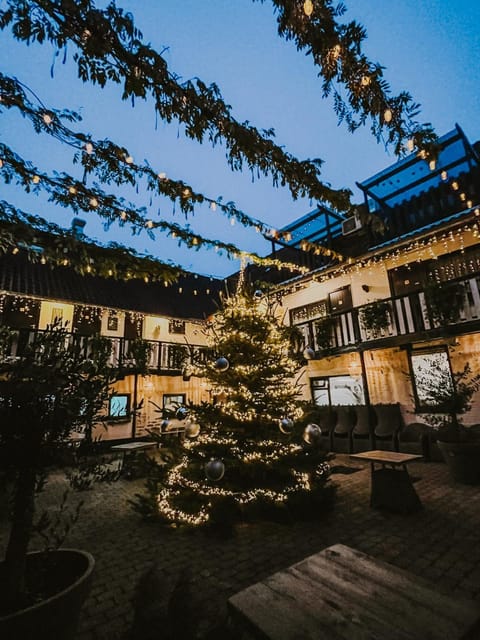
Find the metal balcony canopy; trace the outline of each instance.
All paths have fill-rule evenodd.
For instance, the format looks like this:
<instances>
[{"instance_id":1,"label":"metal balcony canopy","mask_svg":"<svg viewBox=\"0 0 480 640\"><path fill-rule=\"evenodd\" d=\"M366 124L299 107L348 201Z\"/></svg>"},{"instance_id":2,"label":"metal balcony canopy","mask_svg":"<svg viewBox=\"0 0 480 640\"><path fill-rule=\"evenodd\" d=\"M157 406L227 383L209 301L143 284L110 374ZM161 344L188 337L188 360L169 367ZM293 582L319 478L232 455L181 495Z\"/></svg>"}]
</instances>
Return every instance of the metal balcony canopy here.
<instances>
[{"instance_id":1,"label":"metal balcony canopy","mask_svg":"<svg viewBox=\"0 0 480 640\"><path fill-rule=\"evenodd\" d=\"M446 179L450 180L471 169L480 162L478 156L460 127L457 123L454 129L438 139L441 149L433 171L429 166L429 162L413 153L364 181L356 184L364 193L366 203L370 212L389 209L437 186Z\"/></svg>"},{"instance_id":2,"label":"metal balcony canopy","mask_svg":"<svg viewBox=\"0 0 480 640\"><path fill-rule=\"evenodd\" d=\"M342 222L345 218L320 203L316 209L297 219L288 225L280 229L279 233L283 238L281 241L275 240L279 244L294 248L299 248L302 241L306 241L318 244L328 244L331 239L340 235L342 231ZM284 239L290 233L291 239Z\"/></svg>"}]
</instances>

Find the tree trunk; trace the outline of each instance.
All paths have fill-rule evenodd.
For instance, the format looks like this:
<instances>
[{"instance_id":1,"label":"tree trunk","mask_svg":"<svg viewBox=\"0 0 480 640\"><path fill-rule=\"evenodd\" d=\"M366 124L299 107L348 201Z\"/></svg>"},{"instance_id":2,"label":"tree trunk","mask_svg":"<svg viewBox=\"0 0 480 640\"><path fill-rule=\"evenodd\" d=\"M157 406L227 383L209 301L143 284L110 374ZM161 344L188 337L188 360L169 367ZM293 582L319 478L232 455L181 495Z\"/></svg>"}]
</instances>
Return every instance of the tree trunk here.
<instances>
[{"instance_id":1,"label":"tree trunk","mask_svg":"<svg viewBox=\"0 0 480 640\"><path fill-rule=\"evenodd\" d=\"M30 467L22 467L19 473L14 499L11 529L5 557L5 591L4 596L12 605L21 608L25 591L26 557L33 524L34 512L34 500L36 481L36 475L34 465Z\"/></svg>"}]
</instances>

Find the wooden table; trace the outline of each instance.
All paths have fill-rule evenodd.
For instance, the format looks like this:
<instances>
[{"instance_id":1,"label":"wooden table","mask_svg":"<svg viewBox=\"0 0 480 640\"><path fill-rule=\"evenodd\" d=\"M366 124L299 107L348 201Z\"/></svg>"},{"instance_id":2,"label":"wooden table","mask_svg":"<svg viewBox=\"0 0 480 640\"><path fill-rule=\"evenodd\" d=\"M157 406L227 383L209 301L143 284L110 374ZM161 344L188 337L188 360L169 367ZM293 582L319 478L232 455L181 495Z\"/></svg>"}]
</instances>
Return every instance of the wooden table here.
<instances>
[{"instance_id":1,"label":"wooden table","mask_svg":"<svg viewBox=\"0 0 480 640\"><path fill-rule=\"evenodd\" d=\"M473 602L453 599L438 592L433 585L414 575L341 544L337 544L257 583L231 597L228 602L230 621L234 630L244 631L242 638L273 640L474 640L480 638L480 605Z\"/></svg>"},{"instance_id":2,"label":"wooden table","mask_svg":"<svg viewBox=\"0 0 480 640\"><path fill-rule=\"evenodd\" d=\"M127 462L129 457L135 456L137 452L146 450L151 449L157 446L157 443L153 442L138 441L140 442L130 442L122 444L112 446L110 450L114 452L123 453L120 466L119 471L123 472L127 470Z\"/></svg>"},{"instance_id":3,"label":"wooden table","mask_svg":"<svg viewBox=\"0 0 480 640\"><path fill-rule=\"evenodd\" d=\"M410 461L421 459L422 455L407 454L389 451L375 450L351 455L352 458L370 462L371 474L371 491L370 506L377 508L383 508L392 511L406 513L416 511L423 507L411 480L406 466ZM375 468L376 463L381 468Z\"/></svg>"}]
</instances>

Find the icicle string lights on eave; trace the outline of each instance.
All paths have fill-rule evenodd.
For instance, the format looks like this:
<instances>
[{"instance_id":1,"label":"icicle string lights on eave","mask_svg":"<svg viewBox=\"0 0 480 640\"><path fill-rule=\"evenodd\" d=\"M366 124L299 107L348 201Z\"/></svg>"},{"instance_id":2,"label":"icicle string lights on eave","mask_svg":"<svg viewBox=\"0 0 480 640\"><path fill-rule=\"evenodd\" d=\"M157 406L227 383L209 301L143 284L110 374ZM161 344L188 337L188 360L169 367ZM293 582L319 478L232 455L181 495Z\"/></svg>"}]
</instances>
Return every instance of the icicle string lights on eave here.
<instances>
[{"instance_id":1,"label":"icicle string lights on eave","mask_svg":"<svg viewBox=\"0 0 480 640\"><path fill-rule=\"evenodd\" d=\"M404 263L405 257L409 256L412 261L426 259L422 258L423 252L428 251L428 258L436 259L440 254L435 251L435 247L441 244L443 248L442 253L448 253L451 249L451 245L455 244L462 251L474 241L476 243L480 242L480 206L472 207L468 213L470 220L457 228L447 231L434 233L425 238L413 240L401 247L395 248L380 255L363 258L346 258L344 264L336 267L326 269L326 273L315 272L309 279L290 284L284 287L278 286L286 295L304 288L311 282L324 282L345 275L388 262L390 263L389 269ZM472 268L472 273L476 272L477 268ZM413 253L418 253L416 257L412 256Z\"/></svg>"}]
</instances>

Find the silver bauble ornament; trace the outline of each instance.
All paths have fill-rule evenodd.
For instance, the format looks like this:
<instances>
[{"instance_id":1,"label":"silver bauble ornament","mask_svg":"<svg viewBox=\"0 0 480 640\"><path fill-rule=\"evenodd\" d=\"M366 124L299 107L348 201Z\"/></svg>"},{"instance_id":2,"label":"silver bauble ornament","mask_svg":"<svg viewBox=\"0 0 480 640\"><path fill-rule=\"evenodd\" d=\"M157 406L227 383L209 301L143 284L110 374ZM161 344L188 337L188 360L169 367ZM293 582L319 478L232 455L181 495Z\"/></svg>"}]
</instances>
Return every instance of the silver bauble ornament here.
<instances>
[{"instance_id":1,"label":"silver bauble ornament","mask_svg":"<svg viewBox=\"0 0 480 640\"><path fill-rule=\"evenodd\" d=\"M176 412L176 418L179 420L183 420L187 417L188 411L185 407L179 407Z\"/></svg>"},{"instance_id":2,"label":"silver bauble ornament","mask_svg":"<svg viewBox=\"0 0 480 640\"><path fill-rule=\"evenodd\" d=\"M294 424L293 420L287 417L283 417L279 422L279 428L282 433L287 434L291 434L294 428Z\"/></svg>"},{"instance_id":3,"label":"silver bauble ornament","mask_svg":"<svg viewBox=\"0 0 480 640\"><path fill-rule=\"evenodd\" d=\"M263 296L263 292L262 291L258 289L257 291L256 289L253 295L253 296L256 300L260 300Z\"/></svg>"},{"instance_id":4,"label":"silver bauble ornament","mask_svg":"<svg viewBox=\"0 0 480 640\"><path fill-rule=\"evenodd\" d=\"M306 426L303 436L304 441L308 444L315 444L319 442L321 438L321 430L319 426L313 423L311 423Z\"/></svg>"},{"instance_id":5,"label":"silver bauble ornament","mask_svg":"<svg viewBox=\"0 0 480 640\"><path fill-rule=\"evenodd\" d=\"M303 352L303 355L305 359L310 360L314 358L315 356L315 352L313 348L309 346L306 346Z\"/></svg>"},{"instance_id":6,"label":"silver bauble ornament","mask_svg":"<svg viewBox=\"0 0 480 640\"><path fill-rule=\"evenodd\" d=\"M185 436L192 439L197 438L200 432L200 425L197 423L191 422L187 422L186 426L185 427Z\"/></svg>"},{"instance_id":7,"label":"silver bauble ornament","mask_svg":"<svg viewBox=\"0 0 480 640\"><path fill-rule=\"evenodd\" d=\"M229 368L230 364L227 358L226 358L222 356L217 359L215 363L215 367L218 371L223 372L227 370Z\"/></svg>"},{"instance_id":8,"label":"silver bauble ornament","mask_svg":"<svg viewBox=\"0 0 480 640\"><path fill-rule=\"evenodd\" d=\"M214 481L218 481L222 479L224 475L225 471L225 465L221 460L217 459L212 459L205 464L205 473L208 480Z\"/></svg>"},{"instance_id":9,"label":"silver bauble ornament","mask_svg":"<svg viewBox=\"0 0 480 640\"><path fill-rule=\"evenodd\" d=\"M326 480L330 475L331 474L331 470L330 465L326 462L321 462L317 467L315 471L315 475L317 479L322 480Z\"/></svg>"}]
</instances>

